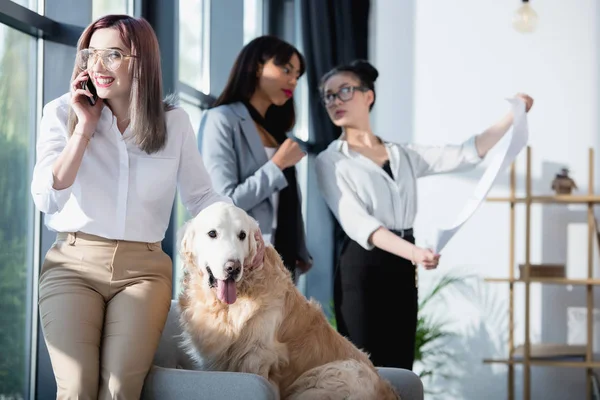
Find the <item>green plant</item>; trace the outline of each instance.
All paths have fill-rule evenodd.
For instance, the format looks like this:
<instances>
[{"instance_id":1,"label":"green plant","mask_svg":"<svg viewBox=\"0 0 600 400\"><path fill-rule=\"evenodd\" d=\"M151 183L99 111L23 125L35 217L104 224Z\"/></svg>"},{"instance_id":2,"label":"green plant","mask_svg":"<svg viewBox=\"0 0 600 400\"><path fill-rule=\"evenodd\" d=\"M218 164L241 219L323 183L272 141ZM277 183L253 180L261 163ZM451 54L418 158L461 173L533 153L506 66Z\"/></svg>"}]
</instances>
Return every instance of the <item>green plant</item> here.
<instances>
[{"instance_id":1,"label":"green plant","mask_svg":"<svg viewBox=\"0 0 600 400\"><path fill-rule=\"evenodd\" d=\"M329 315L328 320L332 327L337 330L337 326L335 314L335 310L334 301L332 300L330 300L329 307Z\"/></svg>"},{"instance_id":2,"label":"green plant","mask_svg":"<svg viewBox=\"0 0 600 400\"><path fill-rule=\"evenodd\" d=\"M419 302L415 346L415 362L420 364L422 368L418 375L423 379L427 377L432 378L434 374L447 379L453 376L445 367L451 359L452 355L447 346L447 341L456 334L447 328L451 321L433 316L428 310L427 306L445 294L449 288L461 286L463 287L467 276L452 275L448 274L443 276L437 280L428 293L420 298Z\"/></svg>"}]
</instances>

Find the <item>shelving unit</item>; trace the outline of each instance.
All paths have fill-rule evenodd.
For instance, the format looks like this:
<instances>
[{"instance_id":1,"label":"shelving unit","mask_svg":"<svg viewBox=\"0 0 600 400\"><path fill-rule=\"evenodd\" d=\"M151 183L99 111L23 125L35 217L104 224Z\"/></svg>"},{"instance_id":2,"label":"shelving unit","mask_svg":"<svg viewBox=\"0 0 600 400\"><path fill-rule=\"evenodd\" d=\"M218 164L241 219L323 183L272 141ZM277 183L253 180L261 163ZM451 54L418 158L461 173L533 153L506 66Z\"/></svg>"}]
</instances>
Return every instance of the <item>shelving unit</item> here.
<instances>
[{"instance_id":1,"label":"shelving unit","mask_svg":"<svg viewBox=\"0 0 600 400\"><path fill-rule=\"evenodd\" d=\"M588 195L572 195L538 196L532 194L531 163L531 147L527 146L526 154L525 197L516 197L516 174L514 161L510 168L510 197L490 197L486 201L508 203L510 207L509 270L508 278L486 278L485 282L496 283L505 283L509 285L509 354L507 359L485 359L484 363L499 363L508 365L508 395L510 400L515 399L515 365L519 364L523 365L523 387L525 400L531 399L531 366L563 367L568 368L582 368L586 370L586 397L590 400L594 368L600 368L600 361L593 361L593 287L600 284L600 278L593 278L593 248L597 232L596 221L594 215L594 204L600 204L600 195L594 194L594 149L589 149ZM531 261L531 212L532 204L586 204L588 228L587 253L588 263L587 278L571 279L564 277L530 277ZM584 285L586 289L587 327L587 344L582 346L573 346L558 344L541 344L531 345L530 340L530 287L531 283L561 285ZM525 207L525 261L521 276L515 278L515 206L522 203ZM525 294L524 345L514 346L514 288L516 284L523 284ZM581 361L560 359L568 356L572 358L581 357Z\"/></svg>"}]
</instances>

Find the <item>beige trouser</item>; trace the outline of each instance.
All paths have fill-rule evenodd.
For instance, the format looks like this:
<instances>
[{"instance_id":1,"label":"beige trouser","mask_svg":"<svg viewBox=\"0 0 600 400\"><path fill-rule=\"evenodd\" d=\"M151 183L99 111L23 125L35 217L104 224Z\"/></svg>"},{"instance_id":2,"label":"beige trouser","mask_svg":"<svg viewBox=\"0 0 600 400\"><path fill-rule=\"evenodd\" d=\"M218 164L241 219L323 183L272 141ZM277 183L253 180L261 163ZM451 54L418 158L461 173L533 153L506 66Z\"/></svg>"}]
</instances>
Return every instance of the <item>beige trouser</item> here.
<instances>
[{"instance_id":1,"label":"beige trouser","mask_svg":"<svg viewBox=\"0 0 600 400\"><path fill-rule=\"evenodd\" d=\"M47 254L41 271L39 293L39 307L43 330L57 384L57 399L139 399L145 377L151 365L166 319L170 305L172 286L172 260L162 251L160 243L131 242L110 240L83 233L61 233Z\"/></svg>"}]
</instances>

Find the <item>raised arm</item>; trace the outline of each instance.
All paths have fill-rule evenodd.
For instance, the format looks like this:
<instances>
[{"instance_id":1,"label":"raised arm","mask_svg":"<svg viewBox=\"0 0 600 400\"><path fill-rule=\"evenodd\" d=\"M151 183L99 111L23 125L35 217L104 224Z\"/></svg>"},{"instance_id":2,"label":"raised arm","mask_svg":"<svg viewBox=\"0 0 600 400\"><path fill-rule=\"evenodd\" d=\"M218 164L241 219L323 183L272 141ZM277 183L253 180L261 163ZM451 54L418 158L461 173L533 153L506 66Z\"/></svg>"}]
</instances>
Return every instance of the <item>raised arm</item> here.
<instances>
[{"instance_id":1,"label":"raised arm","mask_svg":"<svg viewBox=\"0 0 600 400\"><path fill-rule=\"evenodd\" d=\"M502 138L506 133L510 127L513 121L513 117L512 112L510 112L483 132L477 135L471 137L461 144L453 144L437 146L424 146L413 144L405 146L408 155L415 170L417 177L454 171L469 168L477 165ZM527 95L520 94L516 95L526 103L526 111L529 111L533 103L533 99Z\"/></svg>"},{"instance_id":2,"label":"raised arm","mask_svg":"<svg viewBox=\"0 0 600 400\"><path fill-rule=\"evenodd\" d=\"M511 111L498 121L476 137L475 143L478 155L482 158L486 156L489 151L499 142L509 129L513 122L513 115ZM519 93L515 96L524 101L526 113L530 110L533 104L533 99L528 95Z\"/></svg>"},{"instance_id":3,"label":"raised arm","mask_svg":"<svg viewBox=\"0 0 600 400\"><path fill-rule=\"evenodd\" d=\"M36 160L30 189L36 207L41 211L47 214L53 214L61 211L68 200L72 191L72 187L79 169L93 130L82 124L78 124L72 136L68 135L66 122L68 118L69 104L59 104L55 101L45 106L40 124L39 135L36 147Z\"/></svg>"},{"instance_id":4,"label":"raised arm","mask_svg":"<svg viewBox=\"0 0 600 400\"><path fill-rule=\"evenodd\" d=\"M435 146L431 146L415 144L407 144L404 148L417 177L451 172L472 167L478 164L483 159L478 155L475 143L476 136L473 136L461 144L452 144Z\"/></svg>"},{"instance_id":5,"label":"raised arm","mask_svg":"<svg viewBox=\"0 0 600 400\"><path fill-rule=\"evenodd\" d=\"M82 71L71 84L69 103L60 98L44 106L39 132L39 136L36 150L37 157L31 185L31 191L34 202L40 211L50 215L62 210L70 196L72 187L82 162L85 151L95 130L104 105L102 99L98 99L95 105L91 106L86 98L92 95L79 87L80 83L88 78L87 71ZM68 114L71 106L74 111L78 121L73 133L70 137L67 130Z\"/></svg>"},{"instance_id":6,"label":"raised arm","mask_svg":"<svg viewBox=\"0 0 600 400\"><path fill-rule=\"evenodd\" d=\"M233 143L233 126L227 116L215 109L207 112L203 118L200 128L202 139L202 151L204 162L213 182L215 189L219 192L231 197L235 205L247 211L251 209L274 193L286 187L288 183L281 169L271 160L264 164L252 175L243 181L240 180L238 162Z\"/></svg>"},{"instance_id":7,"label":"raised arm","mask_svg":"<svg viewBox=\"0 0 600 400\"><path fill-rule=\"evenodd\" d=\"M36 148L36 158L31 185L31 193L36 207L45 214L53 214L62 210L71 193L71 184L58 189L54 187L54 166L61 155L65 151L79 160L80 163L87 144L85 138L75 134L68 140L66 124L68 109L66 105L60 106L54 102L44 106Z\"/></svg>"}]
</instances>

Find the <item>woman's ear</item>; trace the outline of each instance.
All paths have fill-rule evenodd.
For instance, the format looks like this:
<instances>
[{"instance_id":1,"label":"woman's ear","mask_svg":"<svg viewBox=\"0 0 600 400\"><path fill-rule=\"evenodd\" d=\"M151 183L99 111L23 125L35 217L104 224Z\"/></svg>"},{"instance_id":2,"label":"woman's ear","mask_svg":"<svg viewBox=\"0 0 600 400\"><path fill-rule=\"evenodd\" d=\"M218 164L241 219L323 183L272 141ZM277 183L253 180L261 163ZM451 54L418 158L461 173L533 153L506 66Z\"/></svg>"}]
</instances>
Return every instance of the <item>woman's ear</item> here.
<instances>
[{"instance_id":1,"label":"woman's ear","mask_svg":"<svg viewBox=\"0 0 600 400\"><path fill-rule=\"evenodd\" d=\"M368 90L366 93L366 98L368 107L372 107L371 106L374 102L374 93L372 90Z\"/></svg>"},{"instance_id":2,"label":"woman's ear","mask_svg":"<svg viewBox=\"0 0 600 400\"><path fill-rule=\"evenodd\" d=\"M262 75L263 67L264 69L264 64L260 64L259 62L257 69L256 75L257 79L260 79Z\"/></svg>"},{"instance_id":3,"label":"woman's ear","mask_svg":"<svg viewBox=\"0 0 600 400\"><path fill-rule=\"evenodd\" d=\"M195 230L191 220L183 225L178 232L179 254L183 260L184 268L190 268L188 267L196 268L195 257L193 251L193 246L195 235Z\"/></svg>"}]
</instances>

